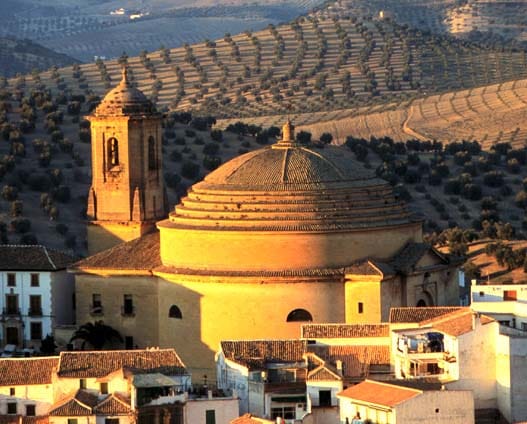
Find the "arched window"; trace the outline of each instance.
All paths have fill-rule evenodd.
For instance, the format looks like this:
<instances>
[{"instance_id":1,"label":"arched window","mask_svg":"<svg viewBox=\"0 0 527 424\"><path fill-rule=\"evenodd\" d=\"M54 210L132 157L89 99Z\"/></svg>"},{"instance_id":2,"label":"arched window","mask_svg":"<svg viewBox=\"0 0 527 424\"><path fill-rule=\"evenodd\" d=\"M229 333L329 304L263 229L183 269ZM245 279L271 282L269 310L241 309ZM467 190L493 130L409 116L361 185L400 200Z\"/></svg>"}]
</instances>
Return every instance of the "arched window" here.
<instances>
[{"instance_id":1,"label":"arched window","mask_svg":"<svg viewBox=\"0 0 527 424\"><path fill-rule=\"evenodd\" d=\"M311 314L307 311L303 309L295 309L288 314L287 318L287 322L311 322L313 319Z\"/></svg>"},{"instance_id":2,"label":"arched window","mask_svg":"<svg viewBox=\"0 0 527 424\"><path fill-rule=\"evenodd\" d=\"M118 140L113 137L108 140L107 145L107 159L108 167L111 168L119 165L119 153Z\"/></svg>"},{"instance_id":3,"label":"arched window","mask_svg":"<svg viewBox=\"0 0 527 424\"><path fill-rule=\"evenodd\" d=\"M148 140L148 166L149 170L156 170L157 168L156 151L155 140L151 135Z\"/></svg>"},{"instance_id":4,"label":"arched window","mask_svg":"<svg viewBox=\"0 0 527 424\"><path fill-rule=\"evenodd\" d=\"M171 318L182 319L182 315L181 311L178 306L174 305L172 305L169 310L169 318Z\"/></svg>"}]
</instances>

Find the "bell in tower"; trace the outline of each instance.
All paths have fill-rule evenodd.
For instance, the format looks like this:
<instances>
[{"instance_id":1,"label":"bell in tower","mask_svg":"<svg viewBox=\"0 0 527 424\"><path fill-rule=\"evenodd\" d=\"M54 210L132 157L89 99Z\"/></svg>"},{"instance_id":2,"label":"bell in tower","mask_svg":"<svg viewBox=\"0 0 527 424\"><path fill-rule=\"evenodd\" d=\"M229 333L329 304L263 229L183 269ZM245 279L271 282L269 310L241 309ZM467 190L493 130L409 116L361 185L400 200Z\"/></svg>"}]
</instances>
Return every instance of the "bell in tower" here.
<instances>
[{"instance_id":1,"label":"bell in tower","mask_svg":"<svg viewBox=\"0 0 527 424\"><path fill-rule=\"evenodd\" d=\"M92 254L111 247L119 243L137 238L155 229L155 222L165 217L167 212L167 202L163 179L161 145L162 131L160 114L142 92L131 85L125 67L120 83L108 93L92 115L87 117L91 124L92 146L92 183L88 198L88 253Z\"/></svg>"}]
</instances>

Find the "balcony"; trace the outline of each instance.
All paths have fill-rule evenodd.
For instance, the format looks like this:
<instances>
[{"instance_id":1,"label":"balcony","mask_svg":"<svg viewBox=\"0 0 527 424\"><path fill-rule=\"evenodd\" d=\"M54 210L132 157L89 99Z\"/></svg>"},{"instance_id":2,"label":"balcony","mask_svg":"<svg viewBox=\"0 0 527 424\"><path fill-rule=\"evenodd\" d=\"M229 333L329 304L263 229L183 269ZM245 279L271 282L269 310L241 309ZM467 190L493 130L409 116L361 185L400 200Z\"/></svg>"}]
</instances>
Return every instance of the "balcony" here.
<instances>
[{"instance_id":1,"label":"balcony","mask_svg":"<svg viewBox=\"0 0 527 424\"><path fill-rule=\"evenodd\" d=\"M103 308L101 304L94 304L90 305L90 315L93 316L102 316L103 314Z\"/></svg>"},{"instance_id":2,"label":"balcony","mask_svg":"<svg viewBox=\"0 0 527 424\"><path fill-rule=\"evenodd\" d=\"M21 312L19 308L6 308L4 307L2 312L4 316L20 316L21 314Z\"/></svg>"},{"instance_id":3,"label":"balcony","mask_svg":"<svg viewBox=\"0 0 527 424\"><path fill-rule=\"evenodd\" d=\"M28 310L28 316L35 317L39 317L43 316L42 308L40 308L30 307Z\"/></svg>"},{"instance_id":4,"label":"balcony","mask_svg":"<svg viewBox=\"0 0 527 424\"><path fill-rule=\"evenodd\" d=\"M132 305L124 305L122 306L121 307L121 315L125 317L135 317L135 307Z\"/></svg>"}]
</instances>

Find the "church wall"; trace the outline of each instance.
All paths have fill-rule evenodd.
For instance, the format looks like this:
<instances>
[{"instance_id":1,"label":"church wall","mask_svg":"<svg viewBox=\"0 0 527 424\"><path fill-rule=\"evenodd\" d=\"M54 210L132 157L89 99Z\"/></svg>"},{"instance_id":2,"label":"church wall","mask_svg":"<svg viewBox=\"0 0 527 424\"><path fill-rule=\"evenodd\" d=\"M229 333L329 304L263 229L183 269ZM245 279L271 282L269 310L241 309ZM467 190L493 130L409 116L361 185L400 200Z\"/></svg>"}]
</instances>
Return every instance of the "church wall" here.
<instances>
[{"instance_id":1,"label":"church wall","mask_svg":"<svg viewBox=\"0 0 527 424\"><path fill-rule=\"evenodd\" d=\"M402 306L416 306L420 299L426 301L426 306L436 306L451 305L456 306L460 304L459 295L459 288L457 282L457 273L454 268L444 268L429 272L429 276L425 276L424 271L406 276L407 294L407 305Z\"/></svg>"},{"instance_id":2,"label":"church wall","mask_svg":"<svg viewBox=\"0 0 527 424\"><path fill-rule=\"evenodd\" d=\"M159 280L159 309L160 343L162 347L174 347L186 365L193 371L193 381L198 381L202 374L215 375L214 354L219 348L220 340L252 339L299 338L301 322L286 322L288 314L295 309L300 308L307 310L313 317L313 322L343 322L345 317L344 308L343 283L334 282L284 283L265 283L265 279L258 279L251 283L207 282L206 277L200 281L193 282L177 280L178 276L168 277L174 281ZM182 319L169 318L168 315L171 304L175 304L181 309Z\"/></svg>"},{"instance_id":3,"label":"church wall","mask_svg":"<svg viewBox=\"0 0 527 424\"><path fill-rule=\"evenodd\" d=\"M381 284L378 276L372 276L370 279L366 276L361 280L346 281L345 286L346 312L345 323L372 323L381 322L382 313L381 308ZM362 304L362 309L360 309L359 303Z\"/></svg>"},{"instance_id":4,"label":"church wall","mask_svg":"<svg viewBox=\"0 0 527 424\"><path fill-rule=\"evenodd\" d=\"M99 320L103 320L105 324L117 329L123 338L133 336L133 344L142 348L155 346L159 346L158 330L160 332L157 310L157 278L149 276L122 276L116 275L108 276L79 274L76 277L76 301L77 305L76 312L78 325ZM123 299L124 294L132 295L134 310L134 315L125 317L122 313ZM102 314L91 315L92 296L94 294L101 294Z\"/></svg>"},{"instance_id":5,"label":"church wall","mask_svg":"<svg viewBox=\"0 0 527 424\"><path fill-rule=\"evenodd\" d=\"M405 226L394 228L370 229L366 231L323 233L265 232L245 231L181 230L169 228L171 223L167 220L157 224L161 232L161 257L164 264L179 268L202 269L230 270L234 267L238 270L272 270L345 267L359 259L369 257L389 259L409 241L421 241L420 223L412 226Z\"/></svg>"}]
</instances>

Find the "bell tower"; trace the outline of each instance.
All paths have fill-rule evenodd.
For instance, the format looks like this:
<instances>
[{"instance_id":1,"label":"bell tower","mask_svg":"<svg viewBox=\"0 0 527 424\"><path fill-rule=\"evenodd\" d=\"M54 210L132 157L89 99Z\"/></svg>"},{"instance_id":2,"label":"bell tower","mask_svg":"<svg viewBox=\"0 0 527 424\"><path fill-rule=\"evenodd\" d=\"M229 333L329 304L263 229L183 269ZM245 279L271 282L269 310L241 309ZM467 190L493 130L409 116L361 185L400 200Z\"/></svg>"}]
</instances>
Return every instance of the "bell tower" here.
<instances>
[{"instance_id":1,"label":"bell tower","mask_svg":"<svg viewBox=\"0 0 527 424\"><path fill-rule=\"evenodd\" d=\"M163 178L161 141L162 135L161 116L142 92L131 85L128 79L126 68L124 68L121 82L108 93L92 115L87 117L91 124L92 168L92 184L89 192L87 209L88 223L88 253L92 254L109 248L121 242L132 240L154 230L156 221L165 217L167 212L167 201Z\"/></svg>"}]
</instances>

